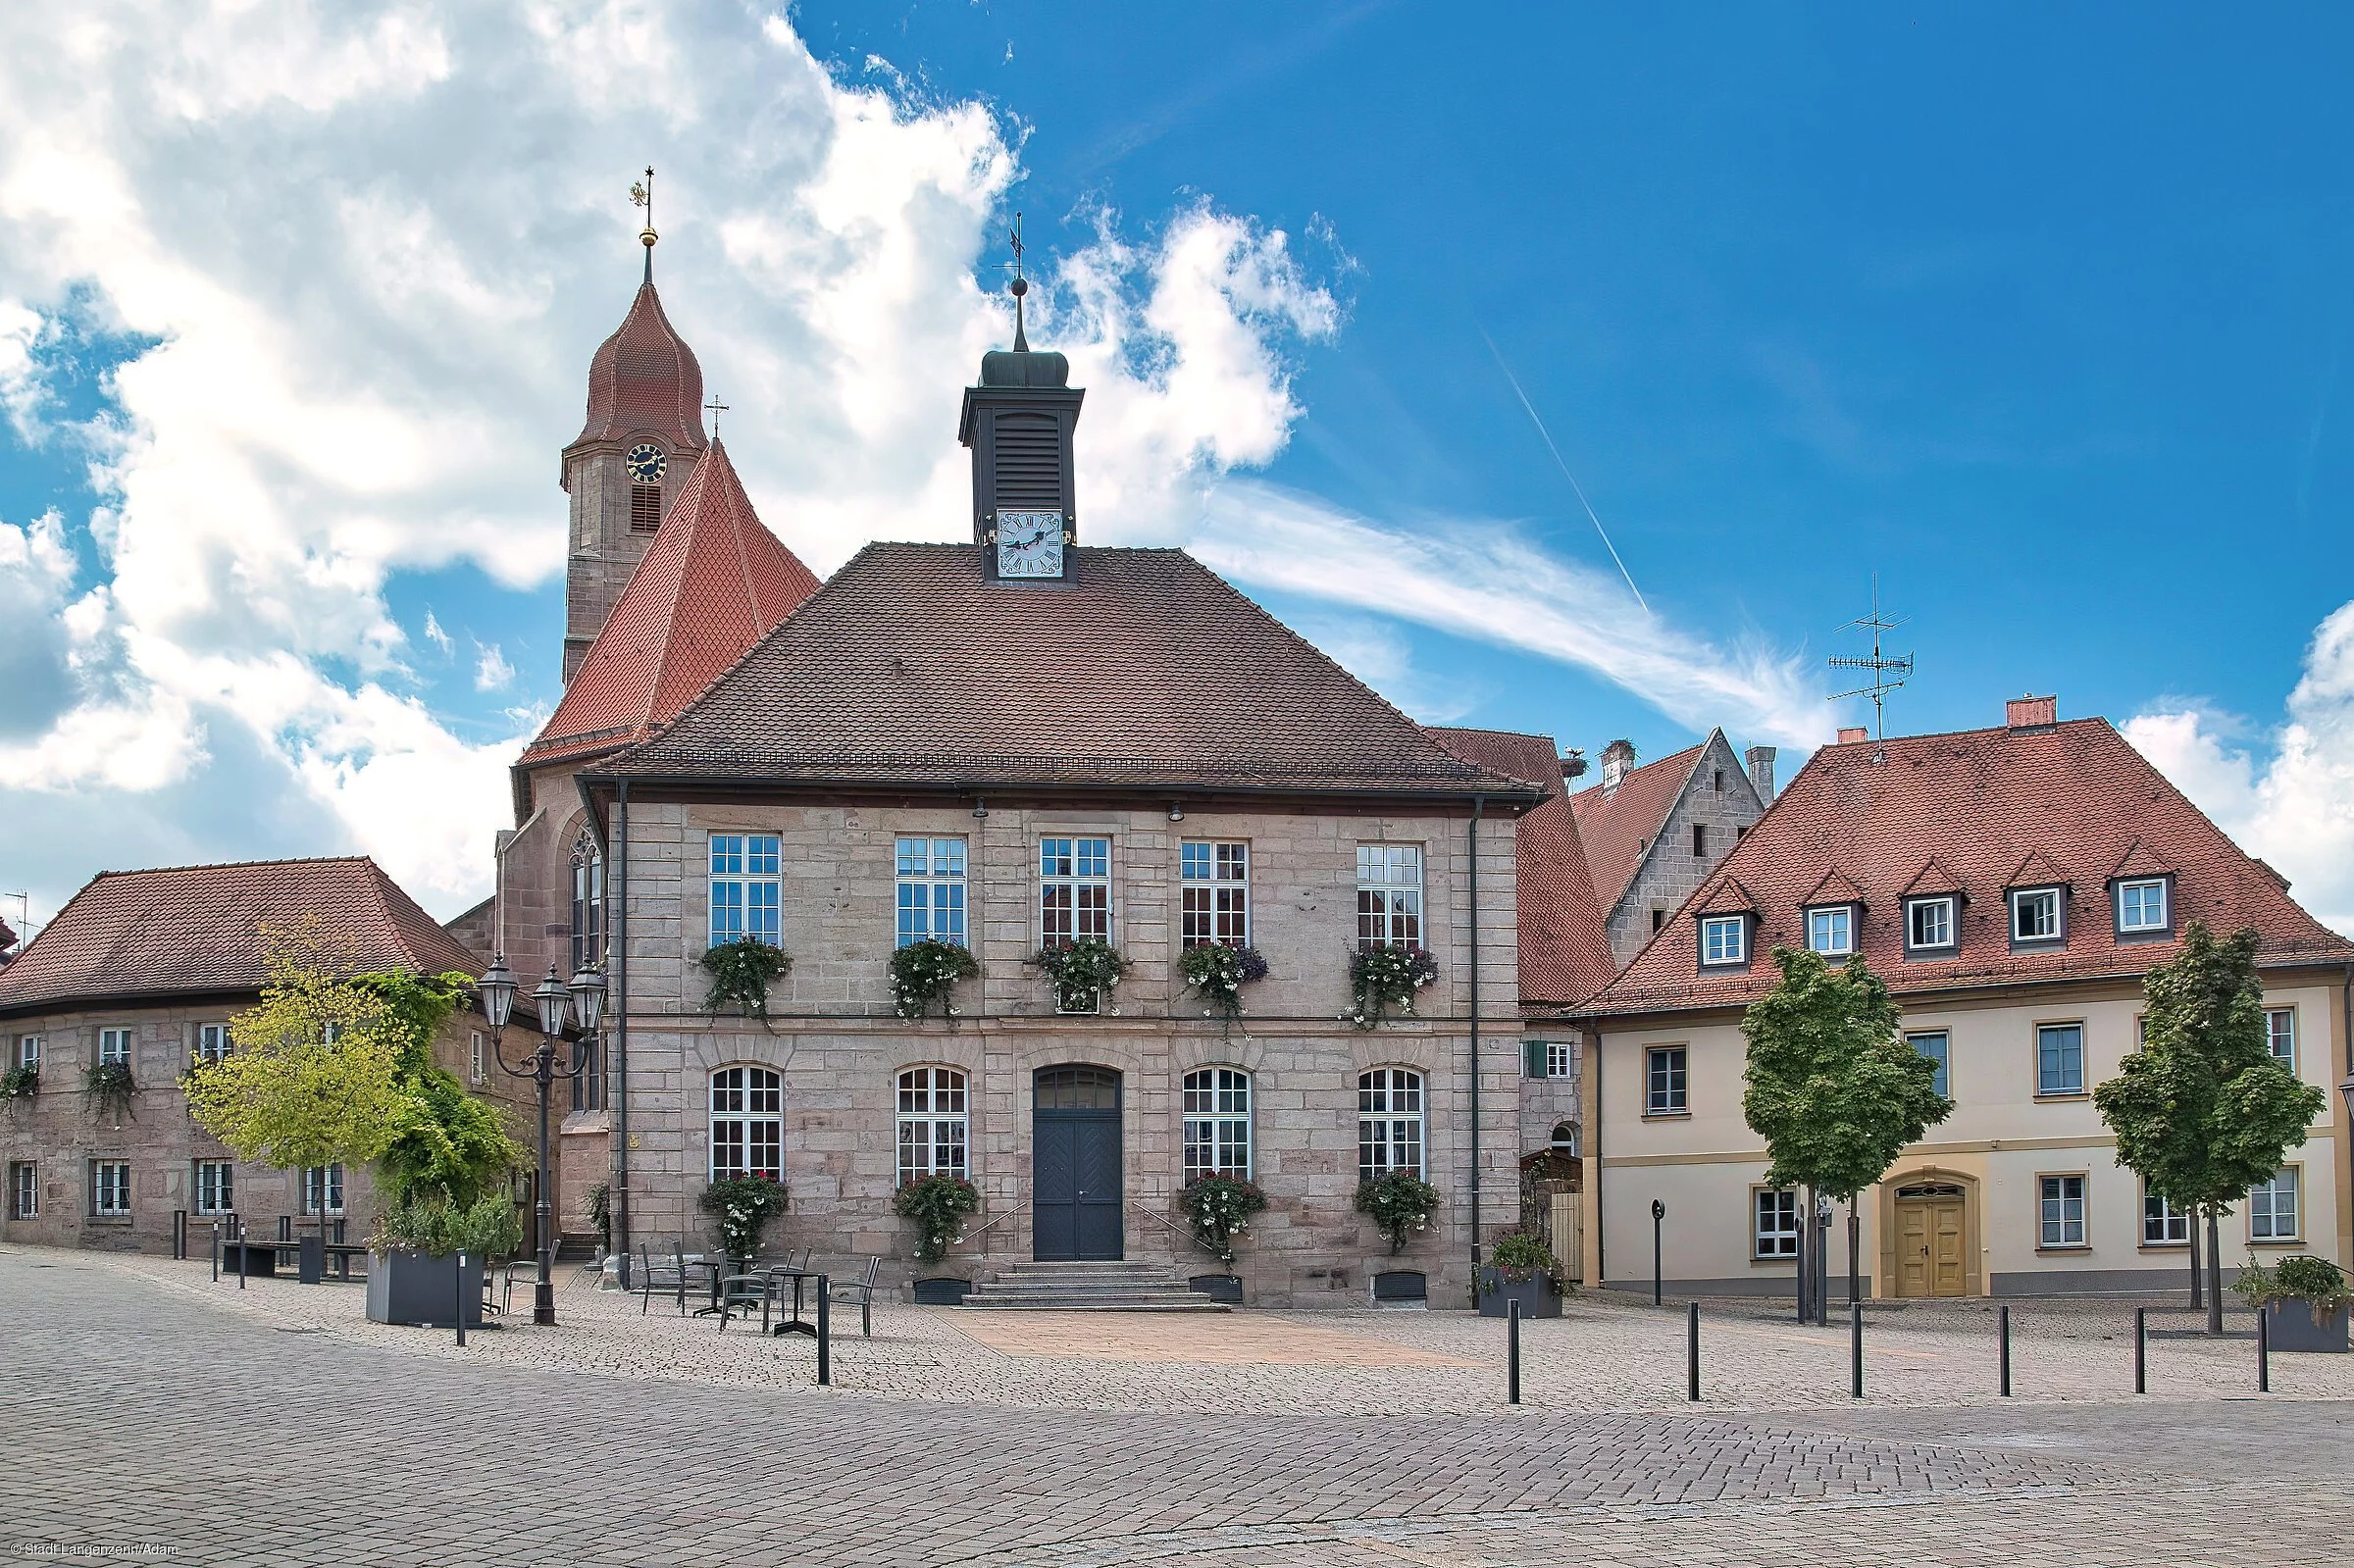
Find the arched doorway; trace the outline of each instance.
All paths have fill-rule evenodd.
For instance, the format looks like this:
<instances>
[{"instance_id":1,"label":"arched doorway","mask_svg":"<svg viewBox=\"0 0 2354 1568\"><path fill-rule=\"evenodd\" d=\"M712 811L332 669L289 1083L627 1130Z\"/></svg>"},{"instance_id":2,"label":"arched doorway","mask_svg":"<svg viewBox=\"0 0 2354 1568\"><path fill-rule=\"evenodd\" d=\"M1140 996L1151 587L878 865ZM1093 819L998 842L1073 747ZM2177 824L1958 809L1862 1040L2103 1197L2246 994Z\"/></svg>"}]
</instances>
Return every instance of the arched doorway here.
<instances>
[{"instance_id":1,"label":"arched doorway","mask_svg":"<svg viewBox=\"0 0 2354 1568\"><path fill-rule=\"evenodd\" d=\"M1033 1228L1034 1257L1040 1260L1115 1260L1124 1257L1121 1075L1108 1068L1071 1065L1040 1069L1034 1076Z\"/></svg>"},{"instance_id":2,"label":"arched doorway","mask_svg":"<svg viewBox=\"0 0 2354 1568\"><path fill-rule=\"evenodd\" d=\"M1900 1297L1959 1297L1970 1293L1972 1250L1969 1186L1940 1174L1919 1174L1897 1183L1892 1195L1893 1221L1891 1228L1895 1294Z\"/></svg>"}]
</instances>

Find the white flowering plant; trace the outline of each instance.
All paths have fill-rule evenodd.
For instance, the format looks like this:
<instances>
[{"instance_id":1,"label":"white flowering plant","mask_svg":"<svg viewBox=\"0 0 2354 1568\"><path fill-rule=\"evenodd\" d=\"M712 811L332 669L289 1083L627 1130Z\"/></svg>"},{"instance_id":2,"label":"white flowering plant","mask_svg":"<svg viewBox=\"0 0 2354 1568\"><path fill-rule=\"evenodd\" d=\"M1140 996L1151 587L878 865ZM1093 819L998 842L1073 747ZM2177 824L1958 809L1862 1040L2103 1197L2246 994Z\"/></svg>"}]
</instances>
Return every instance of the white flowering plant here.
<instances>
[{"instance_id":1,"label":"white flowering plant","mask_svg":"<svg viewBox=\"0 0 2354 1568\"><path fill-rule=\"evenodd\" d=\"M955 1018L956 1010L947 1000L954 985L979 973L978 962L967 948L957 943L928 938L896 948L888 964L896 1014L902 1019L914 1020L925 1016L937 1002L944 1017Z\"/></svg>"},{"instance_id":2,"label":"white flowering plant","mask_svg":"<svg viewBox=\"0 0 2354 1568\"><path fill-rule=\"evenodd\" d=\"M765 1226L788 1209L788 1191L783 1184L768 1176L755 1174L723 1178L710 1183L698 1201L701 1208L717 1218L724 1250L731 1259L749 1260L757 1255Z\"/></svg>"},{"instance_id":3,"label":"white flowering plant","mask_svg":"<svg viewBox=\"0 0 2354 1568\"><path fill-rule=\"evenodd\" d=\"M1210 1173L1188 1184L1178 1192L1178 1204L1197 1241L1230 1267L1235 1261L1234 1238L1247 1231L1250 1216L1262 1211L1269 1205L1262 1190L1245 1179Z\"/></svg>"},{"instance_id":4,"label":"white flowering plant","mask_svg":"<svg viewBox=\"0 0 2354 1568\"><path fill-rule=\"evenodd\" d=\"M1410 944L1388 944L1357 949L1352 956L1350 966L1351 1009L1341 1016L1358 1030L1371 1030L1394 1012L1410 1017L1417 991L1435 982L1439 970L1435 959L1425 948Z\"/></svg>"}]
</instances>

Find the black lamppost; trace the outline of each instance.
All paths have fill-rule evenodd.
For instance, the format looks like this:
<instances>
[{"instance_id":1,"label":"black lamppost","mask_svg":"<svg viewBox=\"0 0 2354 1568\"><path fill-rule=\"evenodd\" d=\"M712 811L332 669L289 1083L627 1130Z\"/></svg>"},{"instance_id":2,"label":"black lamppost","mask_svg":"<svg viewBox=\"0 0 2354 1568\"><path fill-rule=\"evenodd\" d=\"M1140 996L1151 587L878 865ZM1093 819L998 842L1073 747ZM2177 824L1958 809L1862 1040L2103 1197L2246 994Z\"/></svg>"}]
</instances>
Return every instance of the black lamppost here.
<instances>
[{"instance_id":1,"label":"black lamppost","mask_svg":"<svg viewBox=\"0 0 2354 1568\"><path fill-rule=\"evenodd\" d=\"M541 1040L521 1067L509 1065L500 1047L502 1032L511 1018L517 984L499 955L479 984L494 1057L503 1073L533 1080L537 1089L538 1133L536 1236L538 1268L534 1296L534 1324L555 1325L552 1274L553 1245L549 1189L549 1089L554 1080L579 1078L586 1068L592 1039L600 1024L606 986L600 972L591 965L578 971L567 987L552 965L534 995L539 1010ZM577 1009L584 1038L573 1041L569 1067L557 1067L558 1040L564 1032L568 1004Z\"/></svg>"}]
</instances>

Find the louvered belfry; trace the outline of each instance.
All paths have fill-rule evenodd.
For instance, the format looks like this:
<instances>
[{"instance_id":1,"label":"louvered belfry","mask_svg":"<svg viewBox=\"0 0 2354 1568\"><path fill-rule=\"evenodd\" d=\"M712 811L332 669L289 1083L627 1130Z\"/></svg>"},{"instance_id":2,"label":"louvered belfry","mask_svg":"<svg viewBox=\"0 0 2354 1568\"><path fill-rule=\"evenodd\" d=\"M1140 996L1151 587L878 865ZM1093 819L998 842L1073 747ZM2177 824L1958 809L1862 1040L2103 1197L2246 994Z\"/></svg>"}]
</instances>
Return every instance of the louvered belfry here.
<instances>
[{"instance_id":1,"label":"louvered belfry","mask_svg":"<svg viewBox=\"0 0 2354 1568\"><path fill-rule=\"evenodd\" d=\"M1062 353L1018 348L985 353L979 384L965 388L958 439L972 451L974 533L986 571L995 576L994 536L998 509L1060 511L1067 543L1076 544L1073 435L1085 391L1068 386L1069 363ZM1077 572L1077 551L1066 548L1062 555L1064 579Z\"/></svg>"}]
</instances>

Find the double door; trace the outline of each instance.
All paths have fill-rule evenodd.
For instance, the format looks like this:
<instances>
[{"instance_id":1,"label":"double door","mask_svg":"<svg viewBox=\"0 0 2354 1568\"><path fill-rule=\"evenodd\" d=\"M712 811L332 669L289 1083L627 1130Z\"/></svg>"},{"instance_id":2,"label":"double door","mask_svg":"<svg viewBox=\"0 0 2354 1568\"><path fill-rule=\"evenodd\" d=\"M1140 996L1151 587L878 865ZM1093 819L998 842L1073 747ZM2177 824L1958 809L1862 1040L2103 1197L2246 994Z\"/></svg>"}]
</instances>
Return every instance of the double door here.
<instances>
[{"instance_id":1,"label":"double door","mask_svg":"<svg viewBox=\"0 0 2354 1568\"><path fill-rule=\"evenodd\" d=\"M1040 1070L1034 1084L1033 1174L1033 1255L1040 1260L1116 1260L1124 1257L1123 1162L1119 1074L1110 1070L1084 1066Z\"/></svg>"},{"instance_id":2,"label":"double door","mask_svg":"<svg viewBox=\"0 0 2354 1568\"><path fill-rule=\"evenodd\" d=\"M1968 1276L1966 1245L1965 1198L1957 1192L1911 1196L1900 1194L1896 1206L1897 1294L1906 1297L1958 1297L1966 1294Z\"/></svg>"}]
</instances>

